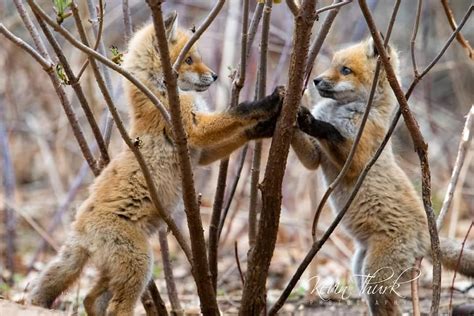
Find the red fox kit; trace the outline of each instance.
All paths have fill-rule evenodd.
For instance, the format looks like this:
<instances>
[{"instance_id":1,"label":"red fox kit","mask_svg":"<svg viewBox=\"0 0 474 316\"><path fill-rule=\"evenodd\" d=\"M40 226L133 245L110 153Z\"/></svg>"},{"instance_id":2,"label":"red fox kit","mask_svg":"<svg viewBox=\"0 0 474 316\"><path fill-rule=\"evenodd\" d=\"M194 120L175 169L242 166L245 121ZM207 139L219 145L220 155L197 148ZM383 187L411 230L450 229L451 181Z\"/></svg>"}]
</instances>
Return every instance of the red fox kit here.
<instances>
[{"instance_id":1,"label":"red fox kit","mask_svg":"<svg viewBox=\"0 0 474 316\"><path fill-rule=\"evenodd\" d=\"M36 305L50 307L56 298L78 278L84 265L90 260L97 267L99 274L98 281L83 301L88 315L132 315L134 307L151 276L152 254L147 238L157 230L161 222L158 212L153 206L141 171L131 151L127 147L113 159L91 186L89 196L83 203L77 213L70 235L56 258L46 267L33 287L29 300ZM266 120L274 120L281 106L284 93L283 88L277 88L273 94L259 101L242 103L222 113L208 113L205 101L194 91L204 91L218 78L203 62L197 50L193 46L179 71L178 83L180 90L183 123L188 136L191 157L194 164L206 164L225 157L249 140L259 136L260 122L264 125ZM140 149L151 170L163 207L169 212L183 208L180 176L177 154L174 144L173 134L152 102L134 86L125 81L125 90L131 110L131 137L140 139ZM163 104L167 106L166 90L153 25L149 24L138 31L130 41L129 51L125 57L124 67L134 75L157 95ZM177 16L175 12L168 17L165 22L171 59L175 60L190 36L189 32L177 28ZM97 298L107 293L110 298L106 312L96 304Z\"/></svg>"},{"instance_id":2,"label":"red fox kit","mask_svg":"<svg viewBox=\"0 0 474 316\"><path fill-rule=\"evenodd\" d=\"M357 249L353 262L353 270L359 290L367 299L371 314L379 316L400 314L397 304L397 293L391 289L395 282L400 283L410 277L410 273L402 273L413 266L415 259L430 254L430 242L426 216L421 201L408 178L396 161L389 142L385 149L366 177L365 181L342 221L343 225L350 235L355 238ZM323 99L313 107L312 113L302 107L298 114L298 126L291 145L300 160L308 169L316 169L320 165L328 183L333 181L343 166L352 145L365 109L377 59L377 53L371 39L336 52L329 69L315 79L314 83ZM397 103L383 71L379 79L373 104L366 125L349 171L343 180L333 192L331 202L333 210L337 212L342 209L361 171L380 145L388 128L392 113ZM449 268L455 268L461 250L456 244L445 239L441 239L442 260ZM474 252L465 248L459 268L460 272L469 276L474 276ZM388 48L393 69L398 69L398 56L394 49ZM376 285L380 289L375 291L369 290L367 281L372 288Z\"/></svg>"}]
</instances>

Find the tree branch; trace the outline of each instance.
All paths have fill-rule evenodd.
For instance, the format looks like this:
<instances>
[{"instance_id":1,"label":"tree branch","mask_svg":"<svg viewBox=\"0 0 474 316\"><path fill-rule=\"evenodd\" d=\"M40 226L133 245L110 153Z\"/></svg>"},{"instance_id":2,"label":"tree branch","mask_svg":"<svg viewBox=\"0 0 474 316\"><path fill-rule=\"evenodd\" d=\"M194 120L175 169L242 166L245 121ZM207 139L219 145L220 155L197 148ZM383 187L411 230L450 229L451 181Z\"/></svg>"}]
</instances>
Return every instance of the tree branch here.
<instances>
[{"instance_id":1,"label":"tree branch","mask_svg":"<svg viewBox=\"0 0 474 316\"><path fill-rule=\"evenodd\" d=\"M186 55L194 44L207 29L217 16L224 4L226 0L218 0L213 8L200 26L199 26L191 37L184 46L173 65L173 70L177 73Z\"/></svg>"},{"instance_id":2,"label":"tree branch","mask_svg":"<svg viewBox=\"0 0 474 316\"><path fill-rule=\"evenodd\" d=\"M201 302L201 310L204 315L219 315L219 310L217 304L215 292L213 288L210 275L202 224L194 183L186 136L182 123L180 103L179 95L177 87L177 79L172 67L165 30L161 6L162 0L146 0L151 10L157 39L159 53L163 69L164 79L165 79L175 143L177 150L182 182L183 193L183 197L188 226L191 237L191 249L193 256L193 263L192 268L195 279L199 297Z\"/></svg>"},{"instance_id":3,"label":"tree branch","mask_svg":"<svg viewBox=\"0 0 474 316\"><path fill-rule=\"evenodd\" d=\"M431 308L431 313L435 315L438 314L441 285L441 266L440 257L439 238L436 226L435 215L432 208L431 195L431 178L427 150L428 146L424 140L419 128L418 124L411 111L408 105L407 100L399 84L395 73L390 63L388 55L384 47L383 42L365 0L359 0L360 7L371 33L376 47L379 52L387 77L387 79L398 101L401 111L410 134L420 161L422 176L422 197L424 206L428 221L428 226L430 234L433 265L433 296Z\"/></svg>"},{"instance_id":4,"label":"tree branch","mask_svg":"<svg viewBox=\"0 0 474 316\"><path fill-rule=\"evenodd\" d=\"M452 30L455 31L457 28L456 22L453 14L452 11L449 6L448 1L449 0L441 0L442 5L449 23ZM471 60L474 59L473 52L473 50L469 43L459 31L456 35L456 38L460 45L466 49L468 56Z\"/></svg>"},{"instance_id":5,"label":"tree branch","mask_svg":"<svg viewBox=\"0 0 474 316\"><path fill-rule=\"evenodd\" d=\"M265 305L265 285L271 258L274 250L279 223L281 208L281 187L291 139L297 111L301 98L304 86L304 77L300 75L304 72L309 49L309 45L312 27L316 18L316 0L304 0L298 15L295 20L296 25L293 35L293 47L290 60L290 71L287 87L287 94L276 127L271 147L262 187L262 207L255 247L251 249L250 253L246 278L239 315L256 315L262 311Z\"/></svg>"}]
</instances>

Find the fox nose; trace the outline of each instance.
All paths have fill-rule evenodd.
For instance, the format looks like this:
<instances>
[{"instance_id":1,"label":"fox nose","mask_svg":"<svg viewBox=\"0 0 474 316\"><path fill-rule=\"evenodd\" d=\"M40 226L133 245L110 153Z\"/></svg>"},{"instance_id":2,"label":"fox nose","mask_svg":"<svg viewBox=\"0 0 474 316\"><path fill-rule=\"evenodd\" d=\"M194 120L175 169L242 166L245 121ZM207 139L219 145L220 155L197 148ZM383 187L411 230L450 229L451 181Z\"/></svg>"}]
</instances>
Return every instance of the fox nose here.
<instances>
[{"instance_id":1,"label":"fox nose","mask_svg":"<svg viewBox=\"0 0 474 316\"><path fill-rule=\"evenodd\" d=\"M212 73L212 77L215 82L218 78L218 75L216 73Z\"/></svg>"},{"instance_id":2,"label":"fox nose","mask_svg":"<svg viewBox=\"0 0 474 316\"><path fill-rule=\"evenodd\" d=\"M318 85L322 80L322 78L318 77L313 80L315 86L319 86Z\"/></svg>"}]
</instances>

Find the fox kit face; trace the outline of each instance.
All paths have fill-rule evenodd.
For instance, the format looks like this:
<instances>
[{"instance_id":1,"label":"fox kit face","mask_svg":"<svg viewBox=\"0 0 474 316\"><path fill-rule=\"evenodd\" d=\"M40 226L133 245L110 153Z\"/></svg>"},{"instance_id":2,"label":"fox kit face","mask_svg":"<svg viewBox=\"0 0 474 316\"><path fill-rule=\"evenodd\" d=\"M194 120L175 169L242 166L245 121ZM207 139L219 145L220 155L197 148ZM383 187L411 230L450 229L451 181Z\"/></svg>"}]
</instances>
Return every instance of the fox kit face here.
<instances>
[{"instance_id":1,"label":"fox kit face","mask_svg":"<svg viewBox=\"0 0 474 316\"><path fill-rule=\"evenodd\" d=\"M314 83L322 97L329 98L345 103L357 101L363 101L367 100L372 83L373 76L375 71L378 53L373 43L372 38L335 53L329 69L314 79ZM392 64L396 70L398 64L398 58L395 51L389 47L388 48ZM382 86L387 83L382 71L377 85Z\"/></svg>"},{"instance_id":2,"label":"fox kit face","mask_svg":"<svg viewBox=\"0 0 474 316\"><path fill-rule=\"evenodd\" d=\"M217 80L218 76L206 65L204 64L200 55L196 48L193 46L189 51L180 67L178 77L178 85L180 89L186 91L188 90L203 91L207 90L212 83ZM174 62L189 39L190 35L188 31L178 29L177 15L174 11L165 21L165 24L167 32L168 42L172 62Z\"/></svg>"},{"instance_id":3,"label":"fox kit face","mask_svg":"<svg viewBox=\"0 0 474 316\"><path fill-rule=\"evenodd\" d=\"M153 24L148 24L136 33L131 40L129 44L129 50L124 59L124 67L142 81L147 83L150 87L155 88L161 91L165 91L162 66L159 53L157 41ZM204 64L200 55L195 47L192 47L186 56L180 67L178 75L178 87L182 90L186 90L205 91L217 79L217 75L208 67ZM173 64L190 37L190 31L184 30L178 28L177 15L175 11L166 17L165 21L165 25L171 61Z\"/></svg>"}]
</instances>

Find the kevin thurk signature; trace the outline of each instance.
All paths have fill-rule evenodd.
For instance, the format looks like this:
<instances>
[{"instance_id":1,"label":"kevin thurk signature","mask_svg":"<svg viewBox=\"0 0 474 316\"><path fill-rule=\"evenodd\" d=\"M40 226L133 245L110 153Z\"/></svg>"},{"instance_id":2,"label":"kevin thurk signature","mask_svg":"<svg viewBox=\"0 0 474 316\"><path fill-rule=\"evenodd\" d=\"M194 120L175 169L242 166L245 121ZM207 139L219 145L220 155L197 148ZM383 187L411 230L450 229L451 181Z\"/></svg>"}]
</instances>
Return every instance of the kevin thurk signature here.
<instances>
[{"instance_id":1,"label":"kevin thurk signature","mask_svg":"<svg viewBox=\"0 0 474 316\"><path fill-rule=\"evenodd\" d=\"M404 284L406 284L418 279L422 273L419 269L412 267L406 269L397 276L391 267L385 267L377 270L375 273L366 275L354 275L355 279L360 280L360 287L358 291L361 296L376 294L394 293L401 298L405 298L397 290ZM349 298L349 286L338 281L324 284L320 282L319 276L314 276L309 279L309 281L316 281L311 293L319 296L321 300L327 301L332 294L338 295L343 299ZM380 279L380 274L387 276L383 279Z\"/></svg>"}]
</instances>

